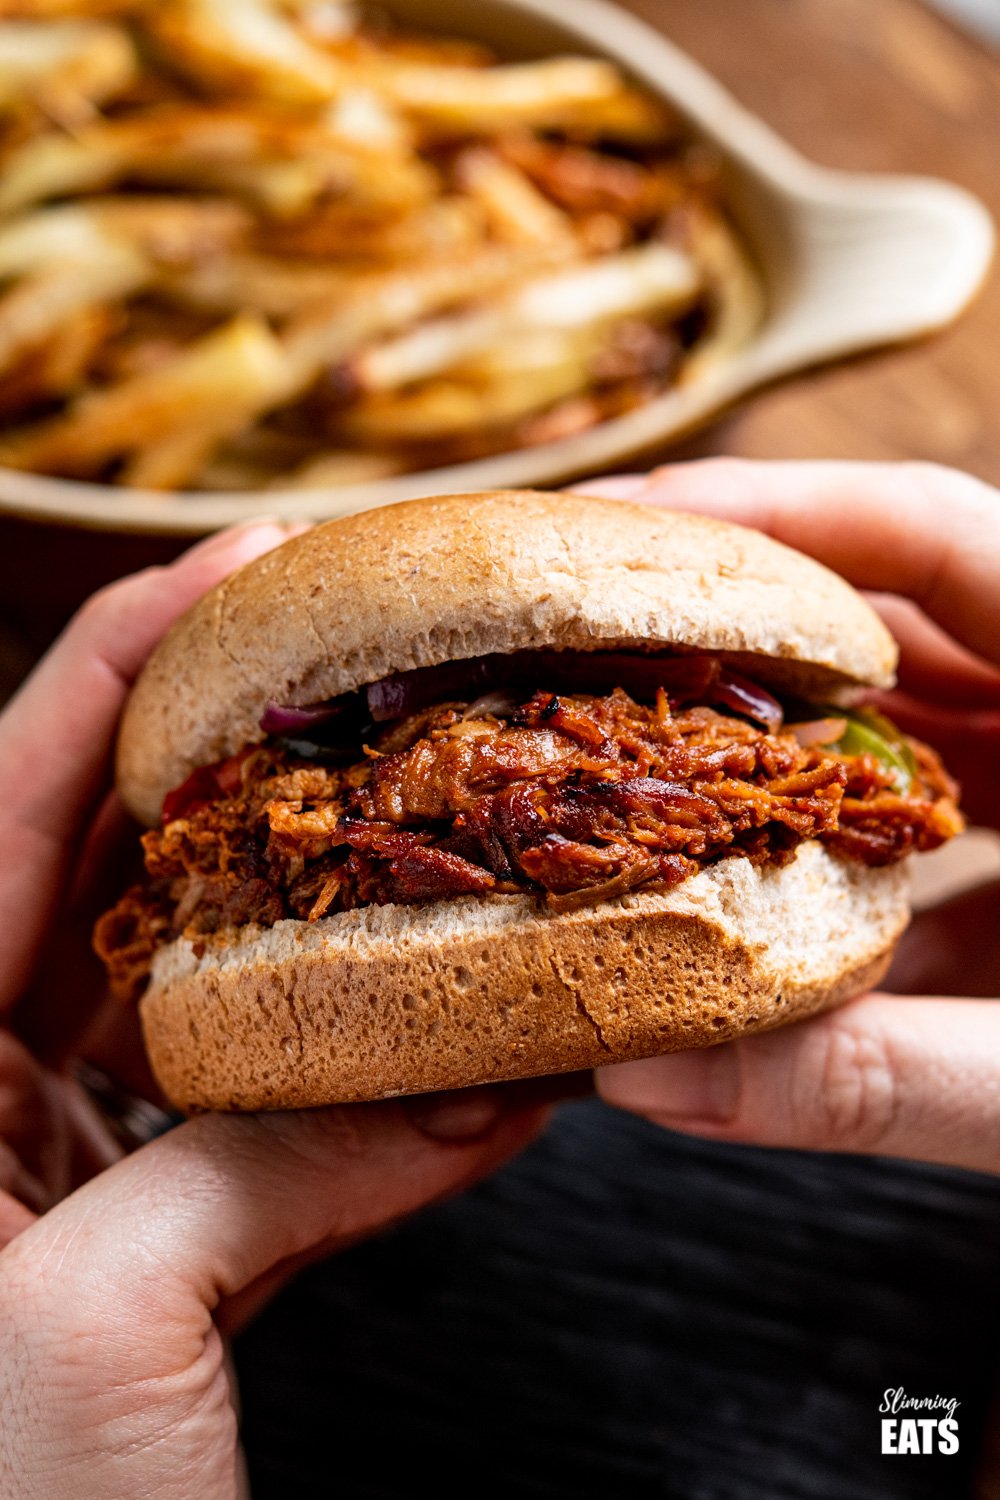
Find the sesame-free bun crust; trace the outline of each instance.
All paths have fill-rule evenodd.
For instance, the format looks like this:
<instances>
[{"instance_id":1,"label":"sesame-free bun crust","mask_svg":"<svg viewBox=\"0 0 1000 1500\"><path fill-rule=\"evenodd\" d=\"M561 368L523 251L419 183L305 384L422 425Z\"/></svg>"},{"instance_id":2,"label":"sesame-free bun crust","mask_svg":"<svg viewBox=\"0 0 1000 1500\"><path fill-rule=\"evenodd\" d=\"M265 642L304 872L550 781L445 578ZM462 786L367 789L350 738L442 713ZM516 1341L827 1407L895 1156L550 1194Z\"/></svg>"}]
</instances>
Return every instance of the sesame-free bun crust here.
<instances>
[{"instance_id":1,"label":"sesame-free bun crust","mask_svg":"<svg viewBox=\"0 0 1000 1500\"><path fill-rule=\"evenodd\" d=\"M817 698L834 698L857 684L890 685L896 648L876 615L850 586L817 563L756 532L715 520L587 497L533 492L498 492L412 501L327 522L237 572L195 605L162 640L139 678L125 712L118 745L118 786L127 805L142 822L155 823L165 794L192 771L260 738L259 720L268 700L300 705L336 696L391 674L482 654L546 647L560 649L708 650L730 655L763 681Z\"/></svg>"},{"instance_id":2,"label":"sesame-free bun crust","mask_svg":"<svg viewBox=\"0 0 1000 1500\"><path fill-rule=\"evenodd\" d=\"M754 867L744 858L726 859L665 894L640 893L565 914L554 914L533 897L464 898L417 907L367 907L311 923L288 921L210 940L196 949L180 939L159 953L141 1011L148 1054L164 1093L182 1110L253 1110L356 1101L565 1071L719 1042L834 1005L879 982L908 917L906 864L877 869L839 860L815 842L804 844L789 865Z\"/></svg>"}]
</instances>

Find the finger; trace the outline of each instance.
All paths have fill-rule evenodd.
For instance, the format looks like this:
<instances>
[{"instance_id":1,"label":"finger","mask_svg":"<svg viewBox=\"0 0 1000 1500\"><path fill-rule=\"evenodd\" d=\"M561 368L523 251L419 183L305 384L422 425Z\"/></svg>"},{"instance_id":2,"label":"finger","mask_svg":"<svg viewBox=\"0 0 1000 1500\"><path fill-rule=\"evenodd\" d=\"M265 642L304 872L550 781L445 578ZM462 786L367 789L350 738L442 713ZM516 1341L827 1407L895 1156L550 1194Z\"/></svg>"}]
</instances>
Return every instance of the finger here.
<instances>
[{"instance_id":1,"label":"finger","mask_svg":"<svg viewBox=\"0 0 1000 1500\"><path fill-rule=\"evenodd\" d=\"M59 1244L81 1244L75 1267L81 1277L104 1269L111 1298L127 1300L129 1285L149 1310L152 1299L168 1324L193 1304L213 1310L288 1259L354 1241L394 1222L397 1218L470 1182L527 1142L545 1115L538 1107L509 1107L502 1090L467 1090L448 1101L347 1106L255 1116L207 1115L193 1119L113 1166L51 1210L25 1254L51 1253ZM112 1322L126 1322L130 1311L105 1309ZM157 1287L146 1286L146 1273L155 1265ZM176 1337L186 1337L179 1321Z\"/></svg>"},{"instance_id":2,"label":"finger","mask_svg":"<svg viewBox=\"0 0 1000 1500\"><path fill-rule=\"evenodd\" d=\"M900 646L899 687L912 697L953 708L975 710L1000 709L1000 671L982 658L962 648L910 601L894 595L874 594L868 597Z\"/></svg>"},{"instance_id":3,"label":"finger","mask_svg":"<svg viewBox=\"0 0 1000 1500\"><path fill-rule=\"evenodd\" d=\"M468 1142L485 1137L496 1123L498 1103L509 1113L516 1112L541 1118L540 1110L553 1103L593 1095L592 1074L567 1075L413 1097L405 1102L404 1107L412 1123L429 1138L443 1143ZM326 1253L329 1247L322 1242L301 1253L282 1260L239 1292L228 1297L217 1321L227 1335L232 1335L254 1317L266 1303L296 1274Z\"/></svg>"},{"instance_id":4,"label":"finger","mask_svg":"<svg viewBox=\"0 0 1000 1500\"><path fill-rule=\"evenodd\" d=\"M121 1156L79 1085L46 1069L19 1040L8 1032L0 1032L0 1140L14 1155L25 1173L39 1188L25 1199L34 1210L41 1211L67 1194L77 1184ZM9 1191L19 1191L10 1180L6 1182Z\"/></svg>"},{"instance_id":5,"label":"finger","mask_svg":"<svg viewBox=\"0 0 1000 1500\"><path fill-rule=\"evenodd\" d=\"M0 835L5 855L0 874L0 1007L9 1004L23 988L56 903L74 849L106 781L115 728L127 690L150 650L174 620L210 587L235 568L284 541L290 532L276 522L243 526L201 544L169 567L151 569L109 586L83 607L0 717L0 769L4 785Z\"/></svg>"},{"instance_id":6,"label":"finger","mask_svg":"<svg viewBox=\"0 0 1000 1500\"><path fill-rule=\"evenodd\" d=\"M0 1359L0 1385L16 1379L8 1394L24 1414L17 1392L31 1389L31 1410L20 1450L6 1457L30 1489L40 1448L47 1462L66 1444L79 1453L80 1433L96 1433L94 1452L88 1455L89 1494L139 1494L150 1445L175 1434L171 1495L231 1493L233 1431L225 1450L198 1440L211 1408L221 1415L228 1396L220 1384L222 1346L211 1313L279 1265L316 1249L350 1243L491 1170L528 1140L541 1123L538 1111L504 1113L498 1094L492 1124L480 1117L475 1137L439 1142L417 1128L404 1105L358 1106L254 1117L206 1116L190 1121L103 1173L13 1240L0 1257L0 1351L17 1348L17 1375ZM208 1452L219 1469L184 1472L185 1462L204 1464ZM193 1449L175 1439L177 1433L193 1435Z\"/></svg>"},{"instance_id":7,"label":"finger","mask_svg":"<svg viewBox=\"0 0 1000 1500\"><path fill-rule=\"evenodd\" d=\"M712 1138L772 1147L891 1155L992 1172L1000 1171L1000 1073L1000 1002L871 995L822 1017L711 1048L599 1070L597 1091L609 1102L677 1130Z\"/></svg>"},{"instance_id":8,"label":"finger","mask_svg":"<svg viewBox=\"0 0 1000 1500\"><path fill-rule=\"evenodd\" d=\"M858 587L908 596L967 648L990 661L1000 663L1000 593L995 586L1000 570L1000 495L972 476L934 465L906 463L772 462L715 459L654 470L649 476L621 476L580 486L582 491L723 517L761 530L825 563Z\"/></svg>"},{"instance_id":9,"label":"finger","mask_svg":"<svg viewBox=\"0 0 1000 1500\"><path fill-rule=\"evenodd\" d=\"M1000 964L1000 932L996 919L1000 895L1000 881L993 880L927 909L916 916L905 934L885 982L885 988L895 993L913 994L944 993L986 997L995 995Z\"/></svg>"},{"instance_id":10,"label":"finger","mask_svg":"<svg viewBox=\"0 0 1000 1500\"><path fill-rule=\"evenodd\" d=\"M108 794L93 820L74 861L73 875L59 899L58 940L46 942L39 951L30 985L15 1004L8 1023L40 1059L56 1070L77 1053L83 1037L88 1035L98 1012L109 1008L107 974L92 948L93 924L141 874L141 850L134 821L127 814L116 793ZM113 1003L114 1029L126 1032L138 1030L137 1008ZM125 1080L114 1065L110 1069Z\"/></svg>"}]
</instances>

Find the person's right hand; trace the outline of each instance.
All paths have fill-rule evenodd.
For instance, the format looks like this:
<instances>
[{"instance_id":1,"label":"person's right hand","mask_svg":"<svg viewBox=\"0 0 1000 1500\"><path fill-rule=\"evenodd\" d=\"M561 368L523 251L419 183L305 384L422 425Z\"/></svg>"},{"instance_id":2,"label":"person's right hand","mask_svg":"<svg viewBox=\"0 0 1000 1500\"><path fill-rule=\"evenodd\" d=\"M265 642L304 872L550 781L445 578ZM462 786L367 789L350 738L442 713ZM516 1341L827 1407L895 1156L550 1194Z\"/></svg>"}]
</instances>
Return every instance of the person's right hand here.
<instances>
[{"instance_id":1,"label":"person's right hand","mask_svg":"<svg viewBox=\"0 0 1000 1500\"><path fill-rule=\"evenodd\" d=\"M916 920L889 978L909 995L871 994L827 1015L711 1048L600 1069L596 1087L607 1101L676 1129L711 1138L770 1146L888 1154L1000 1172L1000 1000L960 998L1000 991L1000 887L993 885ZM935 745L963 786L963 805L971 822L1000 829L1000 494L968 476L931 465L823 463L759 463L718 460L663 468L650 475L593 481L588 492L715 516L755 527L821 560L861 588L879 592L878 604L902 646L898 690L878 702L902 728Z\"/></svg>"},{"instance_id":2,"label":"person's right hand","mask_svg":"<svg viewBox=\"0 0 1000 1500\"><path fill-rule=\"evenodd\" d=\"M108 896L105 865L120 834L133 849L137 838L107 799L114 728L129 684L158 637L192 601L236 567L284 539L282 528L268 524L220 534L166 569L153 569L114 585L86 606L0 717L0 1243L0 1492L4 1500L137 1500L141 1496L233 1500L241 1491L236 1419L222 1338L303 1263L365 1237L493 1170L529 1140L545 1118L536 1091L515 1085L398 1102L253 1116L203 1115L123 1158L69 1067L74 1056L94 1057L86 1035L100 991L86 983L88 951L81 942ZM138 1026L135 1009L117 1006L103 1032L102 1062L124 1080Z\"/></svg>"}]
</instances>

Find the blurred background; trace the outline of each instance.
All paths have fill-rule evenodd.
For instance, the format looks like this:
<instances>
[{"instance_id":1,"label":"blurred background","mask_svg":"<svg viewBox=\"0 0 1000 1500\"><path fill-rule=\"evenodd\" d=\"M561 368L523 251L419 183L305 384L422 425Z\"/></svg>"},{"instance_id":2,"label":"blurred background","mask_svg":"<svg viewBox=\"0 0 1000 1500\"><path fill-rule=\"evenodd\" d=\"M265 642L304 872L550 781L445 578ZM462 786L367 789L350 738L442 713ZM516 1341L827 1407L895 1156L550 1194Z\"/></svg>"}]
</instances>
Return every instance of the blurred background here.
<instances>
[{"instance_id":1,"label":"blurred background","mask_svg":"<svg viewBox=\"0 0 1000 1500\"><path fill-rule=\"evenodd\" d=\"M984 38L995 43L1000 41L1000 7L992 0L934 0L938 7L961 23L965 23L972 29L982 34Z\"/></svg>"},{"instance_id":2,"label":"blurred background","mask_svg":"<svg viewBox=\"0 0 1000 1500\"><path fill-rule=\"evenodd\" d=\"M996 151L1000 122L1000 57L986 38L1000 25L1000 0L939 0L939 11L918 0L722 0L629 0L629 6L716 75L733 95L807 155L826 165L858 171L933 174L968 187L1000 217ZM1000 372L995 340L1000 321L1000 283L994 270L977 302L954 328L923 343L844 362L763 392L672 453L681 458L721 452L763 457L923 458L956 465L995 482L1000 480L1000 428L995 419ZM133 568L176 554L179 542L49 528L0 515L0 694L9 692L75 607L94 587Z\"/></svg>"},{"instance_id":3,"label":"blurred background","mask_svg":"<svg viewBox=\"0 0 1000 1500\"><path fill-rule=\"evenodd\" d=\"M988 1408L1000 1357L1000 1194L993 1179L906 1164L747 1151L683 1140L587 1103L569 1105L543 1143L489 1185L305 1276L269 1310L238 1351L256 1496L330 1494L330 1455L351 1496L411 1495L414 1467L436 1477L443 1494L479 1489L484 1467L517 1496L654 1495L688 1500L951 1500L971 1494L979 1442L999 1429ZM622 0L715 75L734 96L811 159L850 172L934 174L971 190L1000 221L1000 0ZM730 454L761 458L922 459L960 467L1000 485L1000 276L994 267L974 305L944 334L825 367L763 391L658 459ZM111 578L176 555L182 540L44 526L0 512L0 699L10 694L81 600ZM877 1400L887 1385L958 1394L964 1403L962 1456L951 1467L877 1458ZM924 865L922 895L959 888L1000 868L994 842L977 836ZM978 1500L997 1500L1000 1457L979 1479Z\"/></svg>"}]
</instances>

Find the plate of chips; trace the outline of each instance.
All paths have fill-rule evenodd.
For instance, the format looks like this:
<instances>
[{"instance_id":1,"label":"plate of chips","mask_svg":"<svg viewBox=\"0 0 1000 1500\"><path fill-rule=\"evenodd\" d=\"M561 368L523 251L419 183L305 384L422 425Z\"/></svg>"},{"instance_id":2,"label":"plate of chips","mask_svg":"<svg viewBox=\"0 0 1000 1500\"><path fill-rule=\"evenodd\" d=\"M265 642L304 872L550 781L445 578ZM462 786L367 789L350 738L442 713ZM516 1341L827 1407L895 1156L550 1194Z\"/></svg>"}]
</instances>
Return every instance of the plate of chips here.
<instances>
[{"instance_id":1,"label":"plate of chips","mask_svg":"<svg viewBox=\"0 0 1000 1500\"><path fill-rule=\"evenodd\" d=\"M764 384L834 357L923 334L952 320L973 295L989 263L993 233L985 210L963 190L937 181L842 174L809 164L655 31L604 0L395 0L373 7L347 0L0 0L0 508L61 523L193 535L262 511L320 518L427 493L558 483L658 450Z\"/></svg>"}]
</instances>

